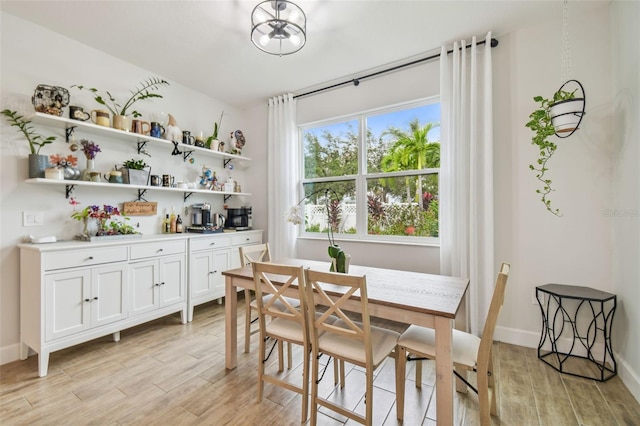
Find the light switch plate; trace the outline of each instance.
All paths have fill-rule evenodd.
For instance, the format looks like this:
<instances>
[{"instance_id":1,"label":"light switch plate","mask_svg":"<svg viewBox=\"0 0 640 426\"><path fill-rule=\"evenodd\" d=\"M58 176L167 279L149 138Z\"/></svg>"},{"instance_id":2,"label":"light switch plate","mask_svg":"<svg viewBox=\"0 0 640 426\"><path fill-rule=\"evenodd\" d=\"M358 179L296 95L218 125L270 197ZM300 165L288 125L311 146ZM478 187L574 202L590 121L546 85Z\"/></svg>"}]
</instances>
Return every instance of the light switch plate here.
<instances>
[{"instance_id":1,"label":"light switch plate","mask_svg":"<svg viewBox=\"0 0 640 426\"><path fill-rule=\"evenodd\" d=\"M41 212L29 212L25 211L23 214L23 226L26 227L36 226L40 226L44 225L44 213L40 211Z\"/></svg>"}]
</instances>

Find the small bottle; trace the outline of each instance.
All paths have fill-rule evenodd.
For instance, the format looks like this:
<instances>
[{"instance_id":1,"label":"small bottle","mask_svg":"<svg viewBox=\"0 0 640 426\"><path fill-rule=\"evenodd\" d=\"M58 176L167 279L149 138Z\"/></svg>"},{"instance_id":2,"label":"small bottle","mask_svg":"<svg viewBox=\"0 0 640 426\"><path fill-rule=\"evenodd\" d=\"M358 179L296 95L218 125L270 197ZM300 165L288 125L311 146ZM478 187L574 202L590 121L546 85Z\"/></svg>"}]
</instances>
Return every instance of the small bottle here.
<instances>
[{"instance_id":1,"label":"small bottle","mask_svg":"<svg viewBox=\"0 0 640 426\"><path fill-rule=\"evenodd\" d=\"M166 216L163 222L163 233L167 234L170 233L170 221L169 214L166 214Z\"/></svg>"},{"instance_id":2,"label":"small bottle","mask_svg":"<svg viewBox=\"0 0 640 426\"><path fill-rule=\"evenodd\" d=\"M176 233L176 224L177 220L176 216L174 212L172 212L172 214L170 216L170 233Z\"/></svg>"},{"instance_id":3,"label":"small bottle","mask_svg":"<svg viewBox=\"0 0 640 426\"><path fill-rule=\"evenodd\" d=\"M177 215L176 224L176 233L182 233L183 231L183 227L182 220L179 214Z\"/></svg>"}]
</instances>

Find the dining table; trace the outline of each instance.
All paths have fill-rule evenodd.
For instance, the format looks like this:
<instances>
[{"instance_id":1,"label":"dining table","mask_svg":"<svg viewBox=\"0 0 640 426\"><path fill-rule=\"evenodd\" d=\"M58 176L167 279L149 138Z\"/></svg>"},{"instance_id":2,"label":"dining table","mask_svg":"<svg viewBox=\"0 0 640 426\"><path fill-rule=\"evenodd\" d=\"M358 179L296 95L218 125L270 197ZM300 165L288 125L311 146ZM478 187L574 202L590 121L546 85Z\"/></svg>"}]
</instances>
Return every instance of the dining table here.
<instances>
[{"instance_id":1,"label":"dining table","mask_svg":"<svg viewBox=\"0 0 640 426\"><path fill-rule=\"evenodd\" d=\"M371 316L408 324L413 324L434 329L436 338L436 419L438 425L453 425L454 380L452 354L452 333L456 316L461 309L469 284L469 279L441 275L365 266L350 264L349 274L366 275L369 312ZM238 338L237 333L237 292L241 289L255 287L251 265L221 272L225 278L225 364L227 369L234 369L237 365ZM317 270L329 271L331 263L321 261L297 258L272 259L273 263L301 266ZM297 289L289 288L290 295L297 297Z\"/></svg>"}]
</instances>

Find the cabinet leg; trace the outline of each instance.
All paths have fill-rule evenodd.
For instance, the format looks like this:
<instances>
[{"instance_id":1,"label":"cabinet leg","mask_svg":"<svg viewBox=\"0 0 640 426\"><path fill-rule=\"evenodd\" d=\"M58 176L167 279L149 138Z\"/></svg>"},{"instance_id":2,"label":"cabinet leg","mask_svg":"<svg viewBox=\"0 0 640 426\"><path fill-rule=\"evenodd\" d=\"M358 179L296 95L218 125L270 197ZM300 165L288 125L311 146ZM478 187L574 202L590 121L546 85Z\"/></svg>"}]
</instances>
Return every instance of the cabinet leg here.
<instances>
[{"instance_id":1,"label":"cabinet leg","mask_svg":"<svg viewBox=\"0 0 640 426\"><path fill-rule=\"evenodd\" d=\"M187 309L186 307L180 311L181 318L181 322L182 324L186 324L187 322Z\"/></svg>"},{"instance_id":2,"label":"cabinet leg","mask_svg":"<svg viewBox=\"0 0 640 426\"><path fill-rule=\"evenodd\" d=\"M119 342L120 340L120 331L118 331L113 333L112 332L112 337L114 342Z\"/></svg>"},{"instance_id":3,"label":"cabinet leg","mask_svg":"<svg viewBox=\"0 0 640 426\"><path fill-rule=\"evenodd\" d=\"M217 302L220 306L222 303L222 298L218 298L217 301Z\"/></svg>"},{"instance_id":4,"label":"cabinet leg","mask_svg":"<svg viewBox=\"0 0 640 426\"><path fill-rule=\"evenodd\" d=\"M20 360L25 360L28 358L29 352L30 347L26 344L21 342L20 345L20 352L19 356Z\"/></svg>"},{"instance_id":5,"label":"cabinet leg","mask_svg":"<svg viewBox=\"0 0 640 426\"><path fill-rule=\"evenodd\" d=\"M189 307L188 306L187 316L188 314L187 320L188 322L192 322L193 321L194 313L194 307L193 305Z\"/></svg>"},{"instance_id":6,"label":"cabinet leg","mask_svg":"<svg viewBox=\"0 0 640 426\"><path fill-rule=\"evenodd\" d=\"M38 359L39 377L45 377L48 373L49 352L42 350L38 355Z\"/></svg>"}]
</instances>

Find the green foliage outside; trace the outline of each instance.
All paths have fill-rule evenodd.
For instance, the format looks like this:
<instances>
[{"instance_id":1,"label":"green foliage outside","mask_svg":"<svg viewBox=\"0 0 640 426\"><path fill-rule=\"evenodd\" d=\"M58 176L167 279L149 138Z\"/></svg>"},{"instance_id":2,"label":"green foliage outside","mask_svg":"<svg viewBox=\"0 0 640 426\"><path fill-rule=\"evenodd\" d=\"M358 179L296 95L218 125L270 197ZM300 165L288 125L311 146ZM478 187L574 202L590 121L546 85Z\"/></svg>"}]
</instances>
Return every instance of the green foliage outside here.
<instances>
[{"instance_id":1,"label":"green foliage outside","mask_svg":"<svg viewBox=\"0 0 640 426\"><path fill-rule=\"evenodd\" d=\"M368 213L367 230L368 234L399 236L438 237L438 173L425 173L415 175L374 179L367 179L367 207ZM305 161L305 179L344 177L341 181L311 183L305 184L305 194L309 195L320 188L331 188L338 196L343 205L355 200L355 176L358 172L358 142L357 121L348 122L348 131L335 135L323 128L319 135L309 132L304 133ZM420 124L418 120L413 120L407 129L389 128L377 138L367 129L367 169L369 173L396 172L440 168L440 143L428 141L427 133L439 124L435 123ZM356 233L356 228L340 229L341 203L334 199L328 217L334 233ZM306 232L326 232L327 224L314 224L306 217ZM324 200L307 200L307 205L324 205Z\"/></svg>"}]
</instances>

